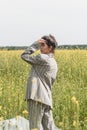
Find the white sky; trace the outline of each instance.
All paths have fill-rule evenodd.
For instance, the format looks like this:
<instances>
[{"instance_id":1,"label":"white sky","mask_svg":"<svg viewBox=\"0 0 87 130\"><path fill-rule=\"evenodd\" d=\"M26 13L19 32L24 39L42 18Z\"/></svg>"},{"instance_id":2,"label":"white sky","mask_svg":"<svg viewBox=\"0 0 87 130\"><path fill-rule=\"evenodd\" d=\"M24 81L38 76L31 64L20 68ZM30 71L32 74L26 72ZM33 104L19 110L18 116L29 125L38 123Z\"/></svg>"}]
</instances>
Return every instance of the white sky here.
<instances>
[{"instance_id":1,"label":"white sky","mask_svg":"<svg viewBox=\"0 0 87 130\"><path fill-rule=\"evenodd\" d=\"M59 45L68 44L87 44L87 0L0 0L0 46L12 45L13 46L17 45L20 46L27 46L31 44L35 41L39 39L40 37L44 35L53 34L56 38L59 44Z\"/></svg>"}]
</instances>

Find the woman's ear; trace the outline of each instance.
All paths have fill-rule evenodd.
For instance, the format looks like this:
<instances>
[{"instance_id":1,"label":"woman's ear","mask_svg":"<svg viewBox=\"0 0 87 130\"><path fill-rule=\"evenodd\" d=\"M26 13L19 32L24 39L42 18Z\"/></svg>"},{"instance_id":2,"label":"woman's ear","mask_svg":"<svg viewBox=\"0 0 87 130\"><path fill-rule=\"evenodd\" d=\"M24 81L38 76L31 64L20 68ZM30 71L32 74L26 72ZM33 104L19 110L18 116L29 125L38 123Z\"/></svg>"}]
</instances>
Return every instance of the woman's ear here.
<instances>
[{"instance_id":1,"label":"woman's ear","mask_svg":"<svg viewBox=\"0 0 87 130\"><path fill-rule=\"evenodd\" d=\"M50 46L50 52L52 52L53 48L54 47Z\"/></svg>"}]
</instances>

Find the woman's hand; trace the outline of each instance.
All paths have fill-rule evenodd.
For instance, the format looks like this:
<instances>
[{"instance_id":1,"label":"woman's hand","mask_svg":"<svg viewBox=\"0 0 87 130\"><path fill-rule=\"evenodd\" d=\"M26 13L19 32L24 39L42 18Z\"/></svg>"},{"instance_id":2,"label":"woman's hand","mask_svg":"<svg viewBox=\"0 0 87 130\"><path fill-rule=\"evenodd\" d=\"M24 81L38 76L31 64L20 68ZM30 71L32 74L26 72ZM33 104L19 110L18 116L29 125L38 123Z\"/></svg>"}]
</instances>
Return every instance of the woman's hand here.
<instances>
[{"instance_id":1,"label":"woman's hand","mask_svg":"<svg viewBox=\"0 0 87 130\"><path fill-rule=\"evenodd\" d=\"M47 42L43 39L39 39L38 42L39 44L43 44Z\"/></svg>"}]
</instances>

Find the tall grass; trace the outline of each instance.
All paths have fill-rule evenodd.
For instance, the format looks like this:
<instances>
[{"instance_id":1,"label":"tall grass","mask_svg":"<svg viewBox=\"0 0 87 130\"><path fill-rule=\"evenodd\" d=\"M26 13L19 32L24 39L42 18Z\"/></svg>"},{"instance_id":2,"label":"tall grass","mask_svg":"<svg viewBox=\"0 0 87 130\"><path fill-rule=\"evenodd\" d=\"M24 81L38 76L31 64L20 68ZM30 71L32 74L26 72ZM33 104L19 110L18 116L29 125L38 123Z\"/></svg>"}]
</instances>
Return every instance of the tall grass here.
<instances>
[{"instance_id":1,"label":"tall grass","mask_svg":"<svg viewBox=\"0 0 87 130\"><path fill-rule=\"evenodd\" d=\"M55 122L56 125L62 129L60 130L87 130L87 51L85 50L57 50L55 53L55 57L57 61L58 65L58 73L56 81L53 86L52 90L53 98L53 114ZM28 118L27 110L26 106L26 102L24 101L26 85L27 80L30 68L30 65L29 65L23 61L20 57L22 51L0 51L0 120L14 117L20 115L25 117Z\"/></svg>"}]
</instances>

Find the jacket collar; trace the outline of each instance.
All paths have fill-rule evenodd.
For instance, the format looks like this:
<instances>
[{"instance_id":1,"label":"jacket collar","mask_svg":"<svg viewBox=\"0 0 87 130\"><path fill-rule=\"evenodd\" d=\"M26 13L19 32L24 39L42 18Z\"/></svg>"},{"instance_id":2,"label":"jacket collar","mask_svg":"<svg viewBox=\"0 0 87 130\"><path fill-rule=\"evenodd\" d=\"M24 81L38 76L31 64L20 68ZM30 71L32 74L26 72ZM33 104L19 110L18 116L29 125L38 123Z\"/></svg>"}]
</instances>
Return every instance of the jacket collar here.
<instances>
[{"instance_id":1,"label":"jacket collar","mask_svg":"<svg viewBox=\"0 0 87 130\"><path fill-rule=\"evenodd\" d=\"M55 54L51 53L46 54L50 57L54 57L54 55Z\"/></svg>"}]
</instances>

